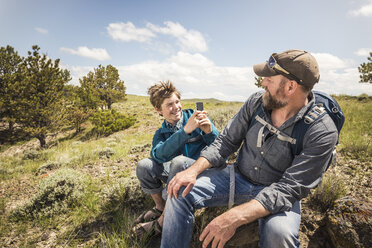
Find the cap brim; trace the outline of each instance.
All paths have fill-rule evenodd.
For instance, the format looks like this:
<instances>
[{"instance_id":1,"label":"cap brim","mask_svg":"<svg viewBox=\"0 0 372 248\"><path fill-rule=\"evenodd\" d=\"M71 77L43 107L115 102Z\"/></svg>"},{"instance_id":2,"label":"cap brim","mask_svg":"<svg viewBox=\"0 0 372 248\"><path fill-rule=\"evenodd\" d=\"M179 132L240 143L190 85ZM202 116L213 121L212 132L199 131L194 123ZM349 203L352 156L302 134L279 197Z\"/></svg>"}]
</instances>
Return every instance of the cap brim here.
<instances>
[{"instance_id":1,"label":"cap brim","mask_svg":"<svg viewBox=\"0 0 372 248\"><path fill-rule=\"evenodd\" d=\"M270 68L267 63L263 63L261 64L257 64L253 66L253 69L256 75L263 77L266 77L278 75L280 73L278 73L273 69Z\"/></svg>"}]
</instances>

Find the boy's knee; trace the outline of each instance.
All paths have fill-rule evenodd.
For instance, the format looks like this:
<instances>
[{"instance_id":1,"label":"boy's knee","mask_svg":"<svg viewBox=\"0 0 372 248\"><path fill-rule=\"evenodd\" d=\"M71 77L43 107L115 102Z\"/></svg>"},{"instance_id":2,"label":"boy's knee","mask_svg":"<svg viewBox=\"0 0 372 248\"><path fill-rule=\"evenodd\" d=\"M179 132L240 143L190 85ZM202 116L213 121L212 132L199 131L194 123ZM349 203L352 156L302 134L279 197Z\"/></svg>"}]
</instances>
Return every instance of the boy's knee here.
<instances>
[{"instance_id":1,"label":"boy's knee","mask_svg":"<svg viewBox=\"0 0 372 248\"><path fill-rule=\"evenodd\" d=\"M176 157L171 160L170 169L170 174L175 174L186 169L188 166L187 162L186 161L187 157L185 157L181 155Z\"/></svg>"},{"instance_id":2,"label":"boy's knee","mask_svg":"<svg viewBox=\"0 0 372 248\"><path fill-rule=\"evenodd\" d=\"M150 171L153 163L152 163L151 159L146 158L141 160L137 163L136 169L136 173L137 177L140 177L145 174L149 172L147 171Z\"/></svg>"},{"instance_id":3,"label":"boy's knee","mask_svg":"<svg viewBox=\"0 0 372 248\"><path fill-rule=\"evenodd\" d=\"M182 155L181 155L179 156L178 156L174 158L171 160L171 164L177 166L183 166L183 165L187 164L186 161L187 157L186 157Z\"/></svg>"}]
</instances>

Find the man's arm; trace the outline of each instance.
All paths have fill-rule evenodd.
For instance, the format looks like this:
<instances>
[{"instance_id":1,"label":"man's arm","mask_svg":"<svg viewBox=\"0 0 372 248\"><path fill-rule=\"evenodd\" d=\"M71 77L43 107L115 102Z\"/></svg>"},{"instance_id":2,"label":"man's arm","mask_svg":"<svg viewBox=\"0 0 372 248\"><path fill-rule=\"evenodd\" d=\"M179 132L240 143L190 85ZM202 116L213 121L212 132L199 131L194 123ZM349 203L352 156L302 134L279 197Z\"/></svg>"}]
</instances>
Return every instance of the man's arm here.
<instances>
[{"instance_id":1,"label":"man's arm","mask_svg":"<svg viewBox=\"0 0 372 248\"><path fill-rule=\"evenodd\" d=\"M168 194L171 199L173 196L177 198L180 187L184 186L187 188L183 191L182 196L184 197L189 193L195 184L197 176L205 170L211 167L211 165L209 161L203 157L199 157L194 163L194 164L185 170L178 173L171 180L168 185Z\"/></svg>"},{"instance_id":2,"label":"man's arm","mask_svg":"<svg viewBox=\"0 0 372 248\"><path fill-rule=\"evenodd\" d=\"M250 223L262 217L269 215L271 213L266 209L264 208L262 204L255 200L252 200L248 202L235 207L218 216L209 223L203 231L199 238L200 241L203 241L203 247L207 247L211 241L212 243L211 248L217 247L222 248L226 243L235 233L237 228L245 224Z\"/></svg>"},{"instance_id":3,"label":"man's arm","mask_svg":"<svg viewBox=\"0 0 372 248\"><path fill-rule=\"evenodd\" d=\"M259 92L252 95L243 105L238 112L227 124L219 136L215 139L213 143L203 150L202 149L201 155L211 162L212 167L222 167L226 165L226 159L230 155L238 150L244 140L245 137L248 130L252 114L253 114L258 107L260 103L260 99L263 93L264 92Z\"/></svg>"},{"instance_id":4,"label":"man's arm","mask_svg":"<svg viewBox=\"0 0 372 248\"><path fill-rule=\"evenodd\" d=\"M278 212L289 211L292 207L293 203L307 196L311 189L316 187L319 184L327 166L338 138L338 132L333 122L327 114L319 121L313 124L305 135L303 149L300 154L295 156L293 160L292 165L285 170L280 180L271 184L259 192L255 198L258 201L273 214Z\"/></svg>"}]
</instances>

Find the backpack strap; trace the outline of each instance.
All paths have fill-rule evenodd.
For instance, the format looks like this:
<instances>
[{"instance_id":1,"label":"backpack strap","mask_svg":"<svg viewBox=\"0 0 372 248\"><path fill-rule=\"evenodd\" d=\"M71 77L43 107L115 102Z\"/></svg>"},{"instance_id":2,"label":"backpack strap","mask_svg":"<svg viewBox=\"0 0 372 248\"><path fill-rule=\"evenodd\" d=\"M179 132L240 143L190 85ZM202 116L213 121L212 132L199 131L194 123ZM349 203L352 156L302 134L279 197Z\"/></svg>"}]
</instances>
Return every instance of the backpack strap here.
<instances>
[{"instance_id":1,"label":"backpack strap","mask_svg":"<svg viewBox=\"0 0 372 248\"><path fill-rule=\"evenodd\" d=\"M262 125L258 133L257 140L257 147L262 147L263 137L263 133L265 128L267 128L270 132L271 133L276 135L278 139L284 141L288 142L293 145L297 144L296 143L296 139L291 137L288 135L282 132L272 125L266 121L264 119L264 111L262 103L261 102L257 109L252 116L249 127L249 130L256 122L260 122Z\"/></svg>"},{"instance_id":2,"label":"backpack strap","mask_svg":"<svg viewBox=\"0 0 372 248\"><path fill-rule=\"evenodd\" d=\"M300 154L303 148L303 139L308 129L311 125L313 123L319 118L320 118L327 113L324 107L320 105L313 105L313 107L309 109L302 119L297 122L294 127L291 136L295 138L297 140L296 144L291 144L291 150L293 157Z\"/></svg>"},{"instance_id":3,"label":"backpack strap","mask_svg":"<svg viewBox=\"0 0 372 248\"><path fill-rule=\"evenodd\" d=\"M263 131L265 127L271 132L269 133L275 134L279 140L285 141L290 143L293 145L297 144L296 143L296 139L293 138L282 132L275 127L271 125L271 124L267 122L259 116L255 116L255 119L263 125L260 129L260 130L258 134L257 145L257 147L261 147L263 134Z\"/></svg>"}]
</instances>

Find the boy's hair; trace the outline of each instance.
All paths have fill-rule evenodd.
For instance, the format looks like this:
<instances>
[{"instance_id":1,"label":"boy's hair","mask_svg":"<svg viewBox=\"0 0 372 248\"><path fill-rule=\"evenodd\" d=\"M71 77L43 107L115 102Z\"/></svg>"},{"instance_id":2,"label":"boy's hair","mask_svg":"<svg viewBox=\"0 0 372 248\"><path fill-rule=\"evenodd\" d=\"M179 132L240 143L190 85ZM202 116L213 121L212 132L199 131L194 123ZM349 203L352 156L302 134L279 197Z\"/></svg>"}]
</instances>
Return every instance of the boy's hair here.
<instances>
[{"instance_id":1,"label":"boy's hair","mask_svg":"<svg viewBox=\"0 0 372 248\"><path fill-rule=\"evenodd\" d=\"M176 89L171 81L165 81L167 82L160 81L160 82L148 88L148 93L150 96L150 101L153 106L158 109L160 109L164 99L171 97L174 92L178 98L181 99L181 95L179 91Z\"/></svg>"}]
</instances>

